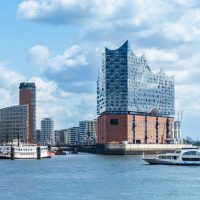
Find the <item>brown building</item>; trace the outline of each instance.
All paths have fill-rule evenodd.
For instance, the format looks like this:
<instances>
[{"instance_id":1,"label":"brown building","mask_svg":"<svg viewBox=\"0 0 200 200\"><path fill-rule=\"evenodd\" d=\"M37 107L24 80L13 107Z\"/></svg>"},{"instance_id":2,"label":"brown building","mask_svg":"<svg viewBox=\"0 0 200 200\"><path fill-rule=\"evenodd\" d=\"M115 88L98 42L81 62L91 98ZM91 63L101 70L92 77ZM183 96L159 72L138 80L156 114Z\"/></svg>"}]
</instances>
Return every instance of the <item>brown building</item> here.
<instances>
[{"instance_id":1,"label":"brown building","mask_svg":"<svg viewBox=\"0 0 200 200\"><path fill-rule=\"evenodd\" d=\"M36 90L35 83L28 83L22 82L24 83L20 83L19 89L19 104L22 105L28 105L29 111L29 121L28 119L29 127L29 137L28 142L30 143L34 143L36 140L36 105Z\"/></svg>"},{"instance_id":2,"label":"brown building","mask_svg":"<svg viewBox=\"0 0 200 200\"><path fill-rule=\"evenodd\" d=\"M173 128L174 118L159 117L153 116L148 116L136 115L126 114L106 115L106 114L98 117L97 127L98 133L98 144L115 143L121 143L125 141L136 144L165 144L170 143L173 138Z\"/></svg>"}]
</instances>

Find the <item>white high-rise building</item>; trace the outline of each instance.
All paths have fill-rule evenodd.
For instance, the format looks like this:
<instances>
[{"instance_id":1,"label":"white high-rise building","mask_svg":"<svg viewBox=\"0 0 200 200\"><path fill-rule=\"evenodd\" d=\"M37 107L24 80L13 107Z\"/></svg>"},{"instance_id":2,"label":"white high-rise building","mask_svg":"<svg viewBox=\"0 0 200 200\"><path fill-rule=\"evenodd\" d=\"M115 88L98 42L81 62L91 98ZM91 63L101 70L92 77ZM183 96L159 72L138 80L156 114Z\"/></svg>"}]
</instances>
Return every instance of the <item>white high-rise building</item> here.
<instances>
[{"instance_id":1,"label":"white high-rise building","mask_svg":"<svg viewBox=\"0 0 200 200\"><path fill-rule=\"evenodd\" d=\"M92 144L96 143L96 125L97 121L95 118L94 120L90 120L82 121L79 122L79 134L78 139L79 143L83 144L87 144L88 143Z\"/></svg>"},{"instance_id":2,"label":"white high-rise building","mask_svg":"<svg viewBox=\"0 0 200 200\"><path fill-rule=\"evenodd\" d=\"M41 120L41 134L40 139L41 143L44 143L52 145L55 143L54 132L54 123L53 119L49 118L45 118Z\"/></svg>"},{"instance_id":3,"label":"white high-rise building","mask_svg":"<svg viewBox=\"0 0 200 200\"><path fill-rule=\"evenodd\" d=\"M65 144L75 144L79 141L78 140L79 127L71 127L73 128L69 128L66 130L64 136L65 134Z\"/></svg>"},{"instance_id":4,"label":"white high-rise building","mask_svg":"<svg viewBox=\"0 0 200 200\"><path fill-rule=\"evenodd\" d=\"M174 137L175 143L181 143L181 121L174 121Z\"/></svg>"}]
</instances>

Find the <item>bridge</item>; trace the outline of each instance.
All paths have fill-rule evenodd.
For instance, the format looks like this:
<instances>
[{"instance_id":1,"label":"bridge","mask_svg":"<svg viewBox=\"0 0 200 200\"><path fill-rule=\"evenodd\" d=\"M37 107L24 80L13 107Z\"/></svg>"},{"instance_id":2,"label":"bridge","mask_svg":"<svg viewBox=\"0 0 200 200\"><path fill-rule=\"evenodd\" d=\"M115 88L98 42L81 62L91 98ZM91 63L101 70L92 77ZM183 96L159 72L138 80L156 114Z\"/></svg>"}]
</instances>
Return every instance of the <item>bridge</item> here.
<instances>
[{"instance_id":1,"label":"bridge","mask_svg":"<svg viewBox=\"0 0 200 200\"><path fill-rule=\"evenodd\" d=\"M80 144L63 144L59 145L51 146L52 151L53 150L62 151L69 151L69 153L77 154L79 152L84 152L93 153L94 151L95 149L96 151L96 145L88 145L84 144L86 145Z\"/></svg>"}]
</instances>

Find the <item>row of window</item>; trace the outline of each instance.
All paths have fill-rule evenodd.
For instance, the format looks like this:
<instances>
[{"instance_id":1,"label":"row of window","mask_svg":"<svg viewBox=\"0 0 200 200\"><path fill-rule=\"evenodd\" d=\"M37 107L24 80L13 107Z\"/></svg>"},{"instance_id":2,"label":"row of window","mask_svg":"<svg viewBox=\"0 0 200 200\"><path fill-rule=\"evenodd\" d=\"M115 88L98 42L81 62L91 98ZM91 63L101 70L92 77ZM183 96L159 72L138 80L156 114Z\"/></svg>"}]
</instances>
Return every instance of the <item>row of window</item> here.
<instances>
[{"instance_id":1,"label":"row of window","mask_svg":"<svg viewBox=\"0 0 200 200\"><path fill-rule=\"evenodd\" d=\"M200 161L200 158L182 158L183 161Z\"/></svg>"}]
</instances>

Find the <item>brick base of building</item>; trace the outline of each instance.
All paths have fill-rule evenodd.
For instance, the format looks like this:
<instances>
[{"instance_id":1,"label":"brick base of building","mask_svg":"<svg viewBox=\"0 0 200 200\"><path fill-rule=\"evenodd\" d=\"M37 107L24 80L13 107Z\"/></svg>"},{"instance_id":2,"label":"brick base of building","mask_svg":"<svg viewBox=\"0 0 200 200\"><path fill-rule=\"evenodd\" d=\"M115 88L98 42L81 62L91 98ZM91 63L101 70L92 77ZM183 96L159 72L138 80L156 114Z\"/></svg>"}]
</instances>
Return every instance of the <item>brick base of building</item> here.
<instances>
[{"instance_id":1,"label":"brick base of building","mask_svg":"<svg viewBox=\"0 0 200 200\"><path fill-rule=\"evenodd\" d=\"M122 114L118 114L114 115L110 114L104 114L106 115L99 116L97 120L97 135L99 144L118 143L122 143L145 144L165 144L172 143L173 139L173 130L174 118L170 117L166 117L148 116L142 115Z\"/></svg>"}]
</instances>

